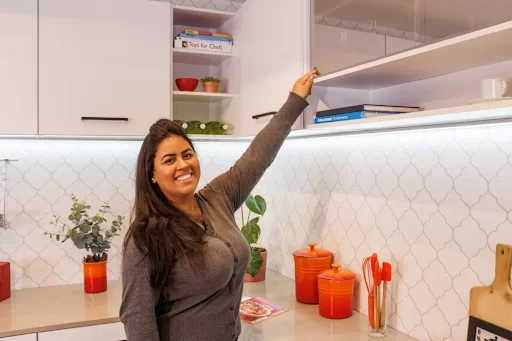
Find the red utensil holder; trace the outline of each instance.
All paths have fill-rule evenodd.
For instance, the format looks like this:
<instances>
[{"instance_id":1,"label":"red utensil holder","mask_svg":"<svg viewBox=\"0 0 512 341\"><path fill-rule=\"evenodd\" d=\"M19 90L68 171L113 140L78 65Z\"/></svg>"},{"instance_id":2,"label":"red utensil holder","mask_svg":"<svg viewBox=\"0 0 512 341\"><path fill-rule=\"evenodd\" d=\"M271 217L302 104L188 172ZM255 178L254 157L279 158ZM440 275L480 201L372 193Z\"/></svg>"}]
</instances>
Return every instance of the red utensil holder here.
<instances>
[{"instance_id":1,"label":"red utensil holder","mask_svg":"<svg viewBox=\"0 0 512 341\"><path fill-rule=\"evenodd\" d=\"M6 300L7 299L11 297L11 288L10 267L10 263L8 262L0 262L0 301Z\"/></svg>"}]
</instances>

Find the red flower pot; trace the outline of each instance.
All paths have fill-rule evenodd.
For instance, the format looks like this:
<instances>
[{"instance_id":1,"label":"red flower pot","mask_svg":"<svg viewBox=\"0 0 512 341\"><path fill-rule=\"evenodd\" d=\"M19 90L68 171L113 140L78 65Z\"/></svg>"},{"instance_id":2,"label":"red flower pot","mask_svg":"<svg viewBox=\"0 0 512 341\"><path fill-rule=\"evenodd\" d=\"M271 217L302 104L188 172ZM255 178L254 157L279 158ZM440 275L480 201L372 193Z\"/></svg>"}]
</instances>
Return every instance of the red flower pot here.
<instances>
[{"instance_id":1,"label":"red flower pot","mask_svg":"<svg viewBox=\"0 0 512 341\"><path fill-rule=\"evenodd\" d=\"M103 292L107 290L107 260L102 262L92 263L83 262L84 282L84 291L87 293L98 293Z\"/></svg>"},{"instance_id":2,"label":"red flower pot","mask_svg":"<svg viewBox=\"0 0 512 341\"><path fill-rule=\"evenodd\" d=\"M180 91L194 91L196 88L198 84L199 80L194 78L177 78L175 81L177 86Z\"/></svg>"}]
</instances>

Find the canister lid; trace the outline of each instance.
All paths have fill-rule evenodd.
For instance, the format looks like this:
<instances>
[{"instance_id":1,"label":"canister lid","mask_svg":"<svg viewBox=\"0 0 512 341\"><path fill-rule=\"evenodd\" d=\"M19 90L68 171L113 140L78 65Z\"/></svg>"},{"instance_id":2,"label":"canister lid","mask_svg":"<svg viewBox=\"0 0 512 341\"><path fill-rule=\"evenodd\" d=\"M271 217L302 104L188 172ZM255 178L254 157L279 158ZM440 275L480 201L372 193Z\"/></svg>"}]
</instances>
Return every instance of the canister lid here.
<instances>
[{"instance_id":1,"label":"canister lid","mask_svg":"<svg viewBox=\"0 0 512 341\"><path fill-rule=\"evenodd\" d=\"M310 248L305 248L297 250L293 253L293 255L298 257L313 258L319 258L330 257L334 254L328 250L319 248L315 248L316 244L317 243L310 242L312 243L308 243L309 247Z\"/></svg>"},{"instance_id":2,"label":"canister lid","mask_svg":"<svg viewBox=\"0 0 512 341\"><path fill-rule=\"evenodd\" d=\"M346 270L341 270L338 268L342 265L334 263L336 264L332 264L332 269L324 271L317 276L320 278L330 280L341 281L355 279L356 275L350 271Z\"/></svg>"}]
</instances>

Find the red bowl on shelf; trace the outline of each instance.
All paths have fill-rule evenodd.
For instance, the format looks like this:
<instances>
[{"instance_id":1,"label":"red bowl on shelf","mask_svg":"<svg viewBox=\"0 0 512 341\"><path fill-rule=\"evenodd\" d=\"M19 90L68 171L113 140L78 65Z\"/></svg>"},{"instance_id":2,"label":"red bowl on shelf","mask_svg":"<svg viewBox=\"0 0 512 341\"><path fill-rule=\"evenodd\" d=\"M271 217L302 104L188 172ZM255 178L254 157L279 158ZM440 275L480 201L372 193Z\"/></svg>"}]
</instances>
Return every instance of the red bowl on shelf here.
<instances>
[{"instance_id":1,"label":"red bowl on shelf","mask_svg":"<svg viewBox=\"0 0 512 341\"><path fill-rule=\"evenodd\" d=\"M199 80L194 78L177 78L175 81L177 86L180 91L194 91L196 88L198 84Z\"/></svg>"}]
</instances>

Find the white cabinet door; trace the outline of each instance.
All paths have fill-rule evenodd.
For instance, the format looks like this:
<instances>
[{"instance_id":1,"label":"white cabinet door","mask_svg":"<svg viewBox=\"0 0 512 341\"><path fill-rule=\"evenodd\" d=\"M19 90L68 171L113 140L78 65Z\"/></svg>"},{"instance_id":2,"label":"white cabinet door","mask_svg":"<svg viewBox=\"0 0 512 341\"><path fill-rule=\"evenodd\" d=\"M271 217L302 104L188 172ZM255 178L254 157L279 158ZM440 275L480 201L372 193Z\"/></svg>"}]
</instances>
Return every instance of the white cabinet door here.
<instances>
[{"instance_id":1,"label":"white cabinet door","mask_svg":"<svg viewBox=\"0 0 512 341\"><path fill-rule=\"evenodd\" d=\"M170 42L171 38L171 6L168 2L140 0L40 0L40 112L39 121L40 134L51 135L145 135L151 124L159 118L170 118L171 82Z\"/></svg>"},{"instance_id":2,"label":"white cabinet door","mask_svg":"<svg viewBox=\"0 0 512 341\"><path fill-rule=\"evenodd\" d=\"M267 123L268 119L253 120L251 116L278 110L283 105L292 89L294 83L305 71L307 51L306 41L307 37L306 31L309 8L305 6L306 0L247 0L236 15L240 16L241 28L241 37L235 40L235 47L240 57L240 113L243 117L242 125L237 132L243 135L252 135L258 132ZM294 128L302 128L302 118L300 116Z\"/></svg>"},{"instance_id":3,"label":"white cabinet door","mask_svg":"<svg viewBox=\"0 0 512 341\"><path fill-rule=\"evenodd\" d=\"M27 334L25 335L14 336L12 337L0 338L1 341L37 341L37 334Z\"/></svg>"},{"instance_id":4,"label":"white cabinet door","mask_svg":"<svg viewBox=\"0 0 512 341\"><path fill-rule=\"evenodd\" d=\"M37 134L37 0L0 0L0 7L0 134Z\"/></svg>"},{"instance_id":5,"label":"white cabinet door","mask_svg":"<svg viewBox=\"0 0 512 341\"><path fill-rule=\"evenodd\" d=\"M93 340L104 341L117 341L126 340L123 323L118 323L113 323L91 326L66 329L48 332L43 332L38 334L38 341L89 341Z\"/></svg>"}]
</instances>

